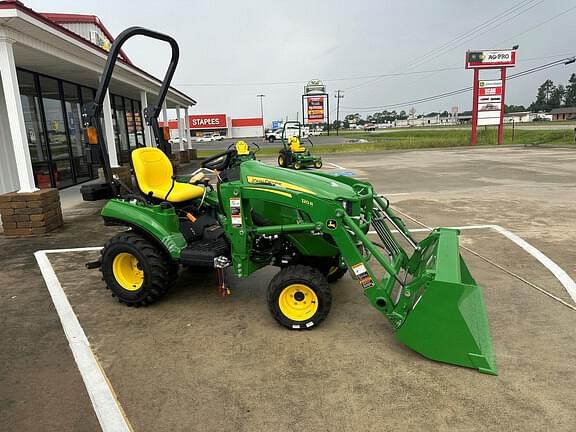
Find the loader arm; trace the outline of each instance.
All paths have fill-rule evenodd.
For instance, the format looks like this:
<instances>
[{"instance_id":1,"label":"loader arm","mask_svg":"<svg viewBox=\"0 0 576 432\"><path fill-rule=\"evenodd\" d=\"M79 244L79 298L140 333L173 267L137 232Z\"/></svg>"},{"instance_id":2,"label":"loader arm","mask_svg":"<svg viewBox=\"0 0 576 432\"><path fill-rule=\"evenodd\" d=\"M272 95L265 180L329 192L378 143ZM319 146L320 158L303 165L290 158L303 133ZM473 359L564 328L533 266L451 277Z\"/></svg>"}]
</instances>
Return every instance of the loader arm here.
<instances>
[{"instance_id":1,"label":"loader arm","mask_svg":"<svg viewBox=\"0 0 576 432\"><path fill-rule=\"evenodd\" d=\"M487 319L481 291L472 277L459 253L457 230L442 228L436 229L419 244L414 240L400 219L392 212L386 200L372 195L370 184L354 181L352 186L358 193L357 199L344 201L324 198L318 194L283 188L277 185L230 183L221 185L222 203L226 214L231 216L225 222L225 228L233 247L232 260L235 273L242 278L259 269L250 261L250 245L254 236L293 233L307 233L311 235L327 235L332 238L349 270L354 274L370 303L388 319L396 331L397 339L419 353L434 360L470 367L489 374L497 374ZM266 201L298 209L306 217L296 223L260 227L253 224L248 211L250 200ZM391 228L398 231L405 241L414 251L409 255L392 233ZM369 226L374 227L380 241L372 241L366 233ZM384 269L385 277L378 278L377 267Z\"/></svg>"}]
</instances>

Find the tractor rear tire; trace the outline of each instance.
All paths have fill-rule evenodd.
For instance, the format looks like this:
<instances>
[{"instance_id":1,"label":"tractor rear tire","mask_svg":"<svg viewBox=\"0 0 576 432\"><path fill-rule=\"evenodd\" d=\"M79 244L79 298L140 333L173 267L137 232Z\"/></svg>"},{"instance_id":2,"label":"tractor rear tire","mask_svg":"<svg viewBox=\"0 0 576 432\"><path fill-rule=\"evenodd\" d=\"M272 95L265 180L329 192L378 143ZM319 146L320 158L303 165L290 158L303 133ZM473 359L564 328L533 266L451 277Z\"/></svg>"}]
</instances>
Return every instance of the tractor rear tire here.
<instances>
[{"instance_id":1,"label":"tractor rear tire","mask_svg":"<svg viewBox=\"0 0 576 432\"><path fill-rule=\"evenodd\" d=\"M281 325L294 330L306 330L321 323L327 316L331 308L332 298L331 290L324 276L317 268L301 265L293 265L284 268L277 273L268 286L267 299L268 307L272 315Z\"/></svg>"},{"instance_id":2,"label":"tractor rear tire","mask_svg":"<svg viewBox=\"0 0 576 432\"><path fill-rule=\"evenodd\" d=\"M278 156L278 165L281 167L285 168L286 166L286 161L285 156L281 154L281 155Z\"/></svg>"},{"instance_id":3,"label":"tractor rear tire","mask_svg":"<svg viewBox=\"0 0 576 432\"><path fill-rule=\"evenodd\" d=\"M159 300L174 284L177 278L179 266L170 260L165 253L143 236L133 231L128 231L116 235L107 242L102 251L101 262L101 270L106 286L119 301L129 306L147 306Z\"/></svg>"}]
</instances>

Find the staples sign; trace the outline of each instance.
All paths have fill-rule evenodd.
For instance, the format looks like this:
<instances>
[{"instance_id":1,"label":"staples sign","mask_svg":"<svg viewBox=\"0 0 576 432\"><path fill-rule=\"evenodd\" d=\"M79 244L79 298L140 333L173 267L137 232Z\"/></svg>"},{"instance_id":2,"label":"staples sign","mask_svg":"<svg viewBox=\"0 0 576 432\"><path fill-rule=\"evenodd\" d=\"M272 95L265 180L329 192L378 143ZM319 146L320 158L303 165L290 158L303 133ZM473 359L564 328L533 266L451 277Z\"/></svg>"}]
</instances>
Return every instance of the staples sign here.
<instances>
[{"instance_id":1,"label":"staples sign","mask_svg":"<svg viewBox=\"0 0 576 432\"><path fill-rule=\"evenodd\" d=\"M227 128L227 122L225 114L209 114L205 115L189 115L189 123L190 129L197 129L201 130L206 129L223 129Z\"/></svg>"}]
</instances>

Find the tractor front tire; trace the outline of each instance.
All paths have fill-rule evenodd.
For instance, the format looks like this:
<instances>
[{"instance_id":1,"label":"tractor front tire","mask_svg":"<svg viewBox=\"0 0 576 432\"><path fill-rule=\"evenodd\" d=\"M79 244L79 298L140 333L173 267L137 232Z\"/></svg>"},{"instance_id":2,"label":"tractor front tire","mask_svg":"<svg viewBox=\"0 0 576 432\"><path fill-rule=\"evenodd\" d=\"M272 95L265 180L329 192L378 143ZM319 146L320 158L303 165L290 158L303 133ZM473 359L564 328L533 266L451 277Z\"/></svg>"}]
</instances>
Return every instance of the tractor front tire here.
<instances>
[{"instance_id":1,"label":"tractor front tire","mask_svg":"<svg viewBox=\"0 0 576 432\"><path fill-rule=\"evenodd\" d=\"M281 154L281 155L278 156L278 165L281 167L285 168L286 166L286 161L285 156Z\"/></svg>"},{"instance_id":2,"label":"tractor front tire","mask_svg":"<svg viewBox=\"0 0 576 432\"><path fill-rule=\"evenodd\" d=\"M348 271L349 270L341 268L338 266L333 266L328 269L328 270L325 275L326 278L329 283L332 283L337 281L341 279Z\"/></svg>"},{"instance_id":3,"label":"tractor front tire","mask_svg":"<svg viewBox=\"0 0 576 432\"><path fill-rule=\"evenodd\" d=\"M102 251L101 262L101 270L106 286L119 301L129 306L147 306L159 300L173 285L177 278L178 266L169 259L162 250L138 233L130 231L115 235L107 242Z\"/></svg>"},{"instance_id":4,"label":"tractor front tire","mask_svg":"<svg viewBox=\"0 0 576 432\"><path fill-rule=\"evenodd\" d=\"M306 330L318 325L326 318L331 308L332 298L331 290L324 276L317 268L301 265L292 265L284 268L277 273L268 286L267 301L269 309L272 315L281 325L294 330Z\"/></svg>"},{"instance_id":5,"label":"tractor front tire","mask_svg":"<svg viewBox=\"0 0 576 432\"><path fill-rule=\"evenodd\" d=\"M302 166L301 162L297 161L295 162L294 162L293 166L295 170L299 170L303 167Z\"/></svg>"},{"instance_id":6,"label":"tractor front tire","mask_svg":"<svg viewBox=\"0 0 576 432\"><path fill-rule=\"evenodd\" d=\"M314 166L317 170L318 169L322 168L323 165L321 160L318 160L314 162Z\"/></svg>"}]
</instances>

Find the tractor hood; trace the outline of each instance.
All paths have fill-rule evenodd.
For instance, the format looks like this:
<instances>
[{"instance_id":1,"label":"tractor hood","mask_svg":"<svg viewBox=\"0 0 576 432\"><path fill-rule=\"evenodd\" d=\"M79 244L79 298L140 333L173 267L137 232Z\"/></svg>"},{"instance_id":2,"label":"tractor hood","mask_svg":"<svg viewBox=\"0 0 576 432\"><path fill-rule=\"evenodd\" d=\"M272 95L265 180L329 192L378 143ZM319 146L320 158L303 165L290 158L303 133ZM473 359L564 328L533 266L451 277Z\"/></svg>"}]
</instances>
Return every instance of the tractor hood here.
<instances>
[{"instance_id":1,"label":"tractor hood","mask_svg":"<svg viewBox=\"0 0 576 432\"><path fill-rule=\"evenodd\" d=\"M328 176L317 174L313 172L297 171L270 166L257 161L247 161L241 164L241 175L243 183L254 184L263 184L276 186L283 189L307 193L320 197L333 200L339 199L352 200L357 199L358 195L351 185L339 180L336 176Z\"/></svg>"}]
</instances>

